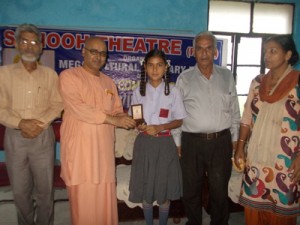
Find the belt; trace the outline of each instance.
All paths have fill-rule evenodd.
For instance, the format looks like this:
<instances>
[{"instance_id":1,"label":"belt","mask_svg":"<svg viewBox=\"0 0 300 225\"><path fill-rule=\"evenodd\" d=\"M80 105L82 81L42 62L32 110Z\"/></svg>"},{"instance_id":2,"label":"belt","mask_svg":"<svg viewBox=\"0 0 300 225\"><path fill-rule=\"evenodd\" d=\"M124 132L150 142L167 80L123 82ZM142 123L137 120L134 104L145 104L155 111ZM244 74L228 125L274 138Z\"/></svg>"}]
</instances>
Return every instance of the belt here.
<instances>
[{"instance_id":1,"label":"belt","mask_svg":"<svg viewBox=\"0 0 300 225\"><path fill-rule=\"evenodd\" d=\"M153 136L158 137L165 137L172 136L171 130L167 130L160 132ZM149 135L146 131L140 133L143 133L141 134Z\"/></svg>"},{"instance_id":2,"label":"belt","mask_svg":"<svg viewBox=\"0 0 300 225\"><path fill-rule=\"evenodd\" d=\"M225 129L223 130L218 132L212 133L197 133L183 132L193 136L197 137L201 139L208 140L216 139L224 135L228 132L229 132L229 129Z\"/></svg>"}]
</instances>

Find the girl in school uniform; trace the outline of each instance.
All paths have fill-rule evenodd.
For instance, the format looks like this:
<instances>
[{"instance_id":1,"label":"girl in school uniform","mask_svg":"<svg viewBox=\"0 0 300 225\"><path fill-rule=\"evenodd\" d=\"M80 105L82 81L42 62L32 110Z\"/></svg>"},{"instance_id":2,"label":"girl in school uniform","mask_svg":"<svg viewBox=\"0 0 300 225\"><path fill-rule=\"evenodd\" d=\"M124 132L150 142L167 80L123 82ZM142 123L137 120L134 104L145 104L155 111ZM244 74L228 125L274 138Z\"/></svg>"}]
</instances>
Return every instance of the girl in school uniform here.
<instances>
[{"instance_id":1,"label":"girl in school uniform","mask_svg":"<svg viewBox=\"0 0 300 225\"><path fill-rule=\"evenodd\" d=\"M175 86L169 84L168 65L164 51L153 49L145 57L141 79L140 87L134 91L131 104L134 111L133 105L142 104L142 109L144 122L136 126L140 132L135 141L134 145L131 175L129 187L130 192L129 201L136 203L142 203L145 219L147 225L153 225L153 203L156 201L159 205L159 225L166 225L168 219L170 200L175 200L180 198L182 193L182 180L179 159L175 142L171 130L180 127L182 123L182 119L186 117L186 113L183 104L180 92Z\"/></svg>"}]
</instances>

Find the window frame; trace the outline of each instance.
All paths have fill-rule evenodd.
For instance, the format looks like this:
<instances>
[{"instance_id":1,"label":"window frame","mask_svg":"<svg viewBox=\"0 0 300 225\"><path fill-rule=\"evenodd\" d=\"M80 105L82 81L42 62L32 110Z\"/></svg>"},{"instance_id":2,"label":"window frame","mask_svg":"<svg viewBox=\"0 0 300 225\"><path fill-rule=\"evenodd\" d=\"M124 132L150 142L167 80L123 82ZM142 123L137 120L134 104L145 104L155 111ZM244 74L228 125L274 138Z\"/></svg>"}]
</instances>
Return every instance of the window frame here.
<instances>
[{"instance_id":1,"label":"window frame","mask_svg":"<svg viewBox=\"0 0 300 225\"><path fill-rule=\"evenodd\" d=\"M238 52L239 45L241 38L252 38L250 37L262 38L261 54L260 65L260 73L264 74L266 69L265 66L263 54L263 44L267 38L271 37L269 36L277 35L278 34L262 33L255 33L253 32L254 10L255 4L259 3L275 5L290 5L293 7L292 24L292 32L294 29L294 23L295 17L294 19L295 11L295 4L293 3L281 3L259 2L248 2L249 5L250 3L250 31L249 33L229 32L223 32L213 31L211 32L215 35L219 35L230 36L231 38L232 47L231 52L231 63L227 64L227 67L230 67L233 74L235 80L236 80L237 74L237 67L240 66L246 66L251 67L256 65L239 65L237 64ZM290 34L293 35L293 32Z\"/></svg>"}]
</instances>

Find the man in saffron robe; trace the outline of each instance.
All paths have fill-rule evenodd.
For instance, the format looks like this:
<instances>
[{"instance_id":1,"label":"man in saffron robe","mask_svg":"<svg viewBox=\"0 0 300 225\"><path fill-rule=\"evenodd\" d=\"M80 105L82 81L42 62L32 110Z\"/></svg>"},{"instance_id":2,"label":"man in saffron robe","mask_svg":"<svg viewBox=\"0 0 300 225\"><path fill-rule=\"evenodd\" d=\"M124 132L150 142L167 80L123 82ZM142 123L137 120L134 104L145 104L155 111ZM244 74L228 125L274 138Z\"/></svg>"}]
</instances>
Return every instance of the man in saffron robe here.
<instances>
[{"instance_id":1,"label":"man in saffron robe","mask_svg":"<svg viewBox=\"0 0 300 225\"><path fill-rule=\"evenodd\" d=\"M118 225L114 152L114 127L133 128L135 125L135 121L124 113L121 101L118 95L117 89L112 79L99 71L105 64L107 56L107 47L103 40L97 37L91 37L85 41L85 46L82 50L84 62L82 67L67 69L60 74L60 84L59 88L64 104L64 112L61 130L61 176L66 183L71 207L72 225Z\"/></svg>"}]
</instances>

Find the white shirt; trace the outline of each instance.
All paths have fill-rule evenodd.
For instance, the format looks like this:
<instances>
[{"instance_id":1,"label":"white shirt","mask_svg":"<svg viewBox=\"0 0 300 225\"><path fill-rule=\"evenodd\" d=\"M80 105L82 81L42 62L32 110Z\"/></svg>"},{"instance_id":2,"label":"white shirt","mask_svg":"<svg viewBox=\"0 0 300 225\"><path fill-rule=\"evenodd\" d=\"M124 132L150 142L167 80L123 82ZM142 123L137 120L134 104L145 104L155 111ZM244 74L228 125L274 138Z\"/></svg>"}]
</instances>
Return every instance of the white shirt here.
<instances>
[{"instance_id":1,"label":"white shirt","mask_svg":"<svg viewBox=\"0 0 300 225\"><path fill-rule=\"evenodd\" d=\"M232 73L226 68L214 65L211 77L208 79L201 73L197 65L185 71L178 77L176 85L181 92L185 108L187 113L187 117L183 119L182 131L197 133L211 133L220 131L229 128L231 132L233 141L236 141L238 137L239 126L240 122L240 114L237 94L235 84Z\"/></svg>"},{"instance_id":2,"label":"white shirt","mask_svg":"<svg viewBox=\"0 0 300 225\"><path fill-rule=\"evenodd\" d=\"M175 86L170 84L170 93L167 97L164 93L165 82L162 82L158 87L154 88L151 84L147 83L146 86L146 95L141 97L140 93L139 88L135 89L132 99L131 103L132 105L137 104L143 104L143 110L144 118L148 126L149 125L154 125L165 124L170 122L176 120L182 119L186 117L186 112L183 103L181 95L179 91ZM131 114L131 111L128 112Z\"/></svg>"}]
</instances>

